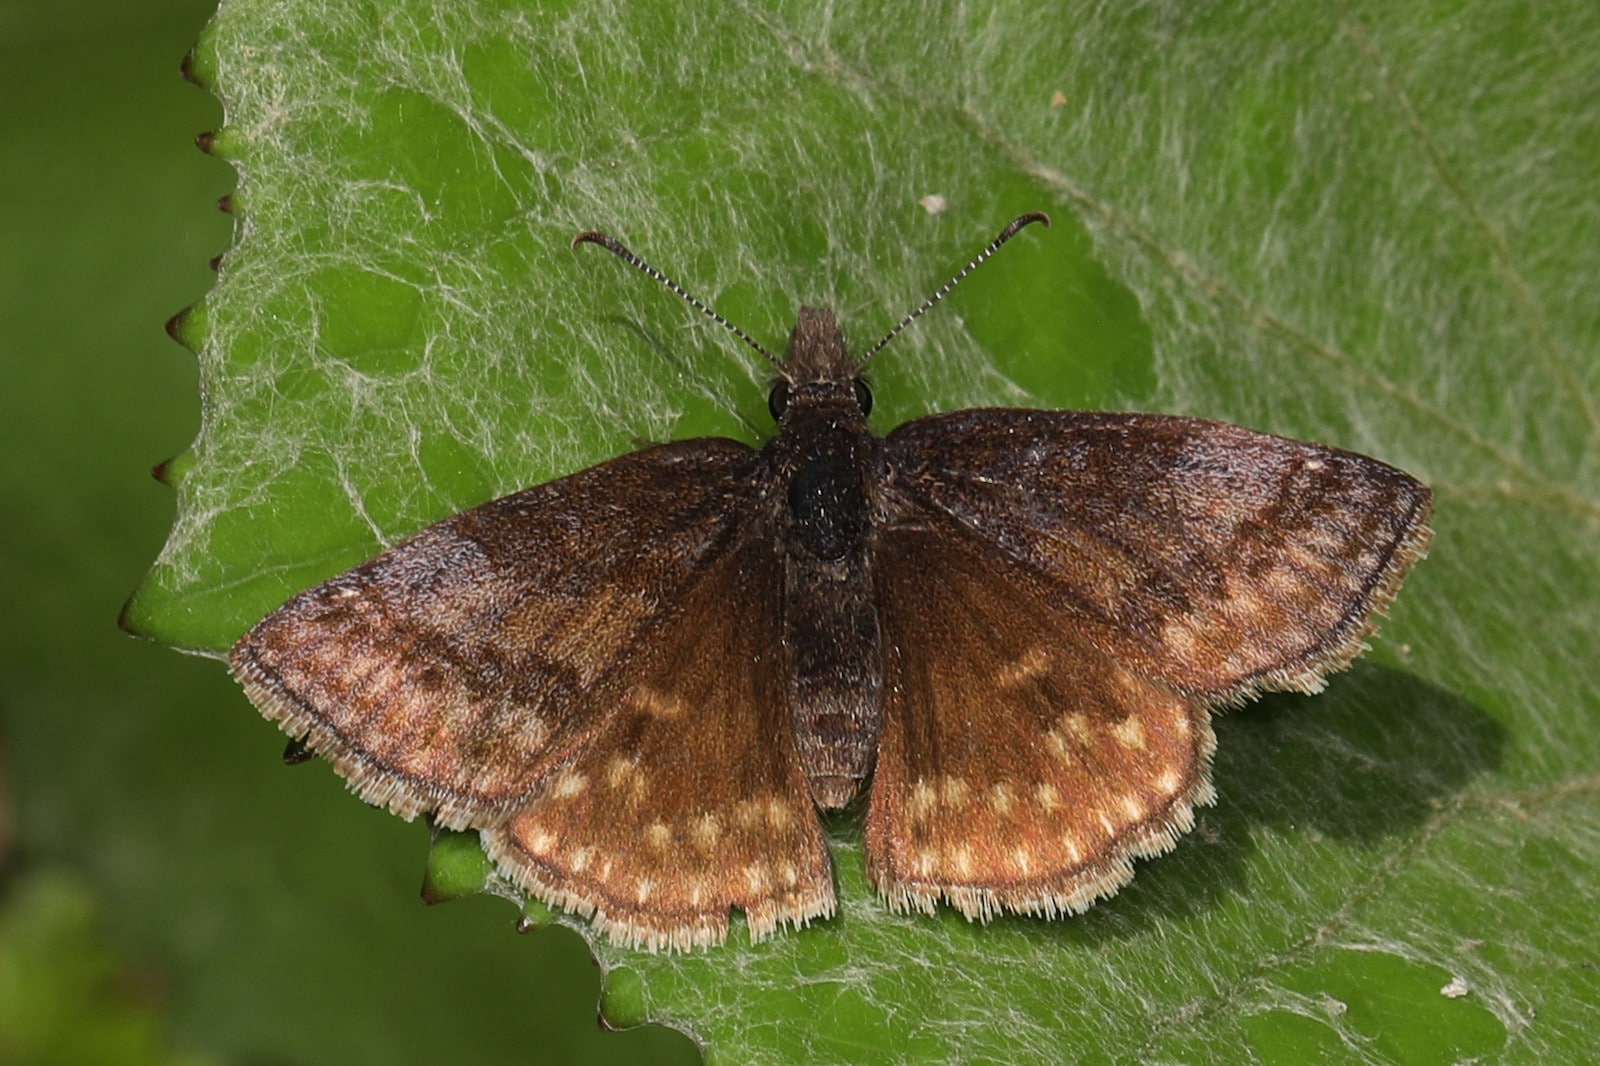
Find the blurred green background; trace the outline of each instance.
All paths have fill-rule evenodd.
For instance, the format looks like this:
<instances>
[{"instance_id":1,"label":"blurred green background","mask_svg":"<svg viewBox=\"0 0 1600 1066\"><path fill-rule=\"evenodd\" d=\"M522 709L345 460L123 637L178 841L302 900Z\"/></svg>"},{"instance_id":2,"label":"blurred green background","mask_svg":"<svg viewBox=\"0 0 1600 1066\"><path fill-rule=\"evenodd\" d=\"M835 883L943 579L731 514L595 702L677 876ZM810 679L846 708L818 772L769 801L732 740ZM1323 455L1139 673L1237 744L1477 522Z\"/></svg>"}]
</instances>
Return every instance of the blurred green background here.
<instances>
[{"instance_id":1,"label":"blurred green background","mask_svg":"<svg viewBox=\"0 0 1600 1066\"><path fill-rule=\"evenodd\" d=\"M519 939L511 905L484 896L428 910L415 897L427 846L426 830L327 796L341 787L323 767L295 773L277 764L278 732L248 712L221 665L134 640L116 629L118 608L162 546L172 517L173 495L146 472L193 439L200 413L193 356L165 336L162 322L210 288L208 260L228 246L232 223L212 205L236 183L232 169L196 151L193 136L221 122L217 102L179 77L179 64L213 10L204 0L41 3L0 3L0 377L6 606L0 673L0 1064L695 1061L691 1042L669 1029L606 1033L595 1022L599 977L577 937L561 929ZM277 902L323 893L329 902L308 912Z\"/></svg>"}]
</instances>

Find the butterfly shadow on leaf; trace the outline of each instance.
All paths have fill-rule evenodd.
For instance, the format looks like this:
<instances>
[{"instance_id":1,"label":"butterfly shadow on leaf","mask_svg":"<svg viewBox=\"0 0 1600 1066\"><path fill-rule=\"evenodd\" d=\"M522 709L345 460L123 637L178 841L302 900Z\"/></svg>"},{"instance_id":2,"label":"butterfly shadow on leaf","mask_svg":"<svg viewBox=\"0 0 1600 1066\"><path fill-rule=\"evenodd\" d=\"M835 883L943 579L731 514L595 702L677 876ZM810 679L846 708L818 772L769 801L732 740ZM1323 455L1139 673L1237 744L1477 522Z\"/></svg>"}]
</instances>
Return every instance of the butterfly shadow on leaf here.
<instances>
[{"instance_id":1,"label":"butterfly shadow on leaf","mask_svg":"<svg viewBox=\"0 0 1600 1066\"><path fill-rule=\"evenodd\" d=\"M1466 790L1473 779L1496 768L1504 755L1505 729L1498 721L1466 699L1401 670L1360 662L1316 698L1279 693L1217 718L1218 745L1212 772L1219 803L1198 813L1196 830L1170 854L1141 865L1140 874L1118 894L1073 921L1040 927L1085 944L1127 938L1159 923L1203 913L1227 898L1272 891L1263 881L1275 876L1252 862L1262 829L1279 836L1328 839L1353 847L1349 860L1327 870L1326 876L1363 884L1372 876L1374 853L1392 850ZM1007 919L1006 923L1028 924L1028 919Z\"/></svg>"}]
</instances>

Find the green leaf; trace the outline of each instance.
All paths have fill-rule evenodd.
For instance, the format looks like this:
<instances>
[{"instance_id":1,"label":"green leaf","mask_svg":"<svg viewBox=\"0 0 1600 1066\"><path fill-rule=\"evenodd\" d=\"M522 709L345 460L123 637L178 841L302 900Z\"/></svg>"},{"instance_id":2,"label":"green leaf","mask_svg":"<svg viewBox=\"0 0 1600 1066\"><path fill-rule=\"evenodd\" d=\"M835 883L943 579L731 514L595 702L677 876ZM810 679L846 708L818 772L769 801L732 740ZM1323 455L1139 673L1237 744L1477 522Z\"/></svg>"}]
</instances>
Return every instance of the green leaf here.
<instances>
[{"instance_id":1,"label":"green leaf","mask_svg":"<svg viewBox=\"0 0 1600 1066\"><path fill-rule=\"evenodd\" d=\"M704 11L655 5L339 4L233 0L210 27L194 66L228 109L216 150L240 167L239 237L216 288L179 331L200 356L206 419L192 450L168 468L180 505L172 538L126 613L130 626L184 648L218 653L273 605L437 518L653 440L716 432L753 440L765 424L761 366L710 324L608 257L568 250L578 229L607 229L772 347L802 302L835 305L854 344L870 343L1021 210L1048 209L1057 227L1028 232L873 364L880 427L933 410L997 403L1151 409L1203 415L1368 452L1414 471L1438 492L1438 537L1367 660L1316 699L1273 699L1220 723L1216 806L1171 856L1143 864L1133 885L1081 918L1055 921L891 917L863 881L856 826L832 825L842 915L808 931L687 956L648 956L597 944L612 1021L670 1020L694 1030L715 1062L1160 1060L1575 1061L1592 1049L1600 942L1589 904L1600 892L1600 745L1593 671L1600 515L1595 212L1600 28L1589 5L1426 4L850 6L765 5Z\"/></svg>"}]
</instances>

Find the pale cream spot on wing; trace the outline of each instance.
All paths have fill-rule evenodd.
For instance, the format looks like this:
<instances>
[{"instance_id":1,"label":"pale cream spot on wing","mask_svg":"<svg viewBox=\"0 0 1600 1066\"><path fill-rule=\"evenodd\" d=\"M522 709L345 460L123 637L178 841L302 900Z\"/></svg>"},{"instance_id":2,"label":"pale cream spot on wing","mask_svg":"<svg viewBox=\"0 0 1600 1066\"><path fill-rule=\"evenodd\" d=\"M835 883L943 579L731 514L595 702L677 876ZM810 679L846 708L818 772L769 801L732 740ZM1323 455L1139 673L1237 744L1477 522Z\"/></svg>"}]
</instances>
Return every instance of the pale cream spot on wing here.
<instances>
[{"instance_id":1,"label":"pale cream spot on wing","mask_svg":"<svg viewBox=\"0 0 1600 1066\"><path fill-rule=\"evenodd\" d=\"M655 822L648 827L647 832L648 839L653 846L664 849L671 845L673 835L670 828L663 822Z\"/></svg>"},{"instance_id":2,"label":"pale cream spot on wing","mask_svg":"<svg viewBox=\"0 0 1600 1066\"><path fill-rule=\"evenodd\" d=\"M764 825L782 829L792 816L779 796L763 796L740 801L735 810L735 820L744 829L759 829Z\"/></svg>"},{"instance_id":3,"label":"pale cream spot on wing","mask_svg":"<svg viewBox=\"0 0 1600 1066\"><path fill-rule=\"evenodd\" d=\"M937 792L925 779L919 779L913 786L907 799L906 806L908 816L911 820L921 822L929 816L937 802Z\"/></svg>"},{"instance_id":4,"label":"pale cream spot on wing","mask_svg":"<svg viewBox=\"0 0 1600 1066\"><path fill-rule=\"evenodd\" d=\"M653 890L653 881L648 878L640 878L636 885L636 898L638 903L643 904L647 901Z\"/></svg>"},{"instance_id":5,"label":"pale cream spot on wing","mask_svg":"<svg viewBox=\"0 0 1600 1066\"><path fill-rule=\"evenodd\" d=\"M1058 810L1062 807L1061 795L1058 788L1053 784L1046 782L1037 786L1035 790L1035 799L1044 810L1052 812Z\"/></svg>"},{"instance_id":6,"label":"pale cream spot on wing","mask_svg":"<svg viewBox=\"0 0 1600 1066\"><path fill-rule=\"evenodd\" d=\"M1119 671L1113 675L1118 686L1125 694L1137 700L1146 696L1148 691L1147 684L1131 673Z\"/></svg>"},{"instance_id":7,"label":"pale cream spot on wing","mask_svg":"<svg viewBox=\"0 0 1600 1066\"><path fill-rule=\"evenodd\" d=\"M958 875L964 878L971 876L973 865L973 857L970 847L962 846L955 849L950 853L949 860Z\"/></svg>"},{"instance_id":8,"label":"pale cream spot on wing","mask_svg":"<svg viewBox=\"0 0 1600 1066\"><path fill-rule=\"evenodd\" d=\"M1290 600L1298 597L1303 591L1303 582L1290 570L1276 566L1261 577L1261 584L1271 594L1281 600Z\"/></svg>"},{"instance_id":9,"label":"pale cream spot on wing","mask_svg":"<svg viewBox=\"0 0 1600 1066\"><path fill-rule=\"evenodd\" d=\"M580 873L588 866L593 856L594 848L585 846L578 849L572 854L570 865L573 872Z\"/></svg>"},{"instance_id":10,"label":"pale cream spot on wing","mask_svg":"<svg viewBox=\"0 0 1600 1066\"><path fill-rule=\"evenodd\" d=\"M1116 827L1106 812L1102 811L1097 814L1097 819L1100 824L1108 834L1114 836L1116 831Z\"/></svg>"},{"instance_id":11,"label":"pale cream spot on wing","mask_svg":"<svg viewBox=\"0 0 1600 1066\"><path fill-rule=\"evenodd\" d=\"M704 814L690 823L689 834L691 842L698 848L704 851L711 851L716 845L721 835L721 826L719 821L714 815Z\"/></svg>"},{"instance_id":12,"label":"pale cream spot on wing","mask_svg":"<svg viewBox=\"0 0 1600 1066\"><path fill-rule=\"evenodd\" d=\"M929 851L924 851L919 853L915 865L915 872L920 876L926 877L931 876L934 865L934 855Z\"/></svg>"},{"instance_id":13,"label":"pale cream spot on wing","mask_svg":"<svg viewBox=\"0 0 1600 1066\"><path fill-rule=\"evenodd\" d=\"M1075 837L1070 834L1065 834L1061 839L1061 843L1068 855L1071 861L1075 864L1081 863L1083 858L1081 849Z\"/></svg>"},{"instance_id":14,"label":"pale cream spot on wing","mask_svg":"<svg viewBox=\"0 0 1600 1066\"><path fill-rule=\"evenodd\" d=\"M624 757L615 757L607 764L606 777L608 785L613 788L620 788L633 776L638 772L638 765L635 760Z\"/></svg>"},{"instance_id":15,"label":"pale cream spot on wing","mask_svg":"<svg viewBox=\"0 0 1600 1066\"><path fill-rule=\"evenodd\" d=\"M1147 739L1142 721L1138 717L1129 716L1111 727L1111 732L1119 743L1124 747L1131 750L1141 750L1146 747Z\"/></svg>"},{"instance_id":16,"label":"pale cream spot on wing","mask_svg":"<svg viewBox=\"0 0 1600 1066\"><path fill-rule=\"evenodd\" d=\"M1060 716L1046 736L1046 746L1050 753L1059 763L1070 764L1075 762L1079 754L1092 738L1088 719L1083 715L1072 711Z\"/></svg>"},{"instance_id":17,"label":"pale cream spot on wing","mask_svg":"<svg viewBox=\"0 0 1600 1066\"><path fill-rule=\"evenodd\" d=\"M626 793L628 798L636 802L644 797L648 783L646 775L641 769L637 760L624 757L615 757L608 763L606 771L606 781L611 788Z\"/></svg>"},{"instance_id":18,"label":"pale cream spot on wing","mask_svg":"<svg viewBox=\"0 0 1600 1066\"><path fill-rule=\"evenodd\" d=\"M782 875L785 886L792 887L798 883L799 876L799 872L796 866L791 863L785 863L782 870Z\"/></svg>"},{"instance_id":19,"label":"pale cream spot on wing","mask_svg":"<svg viewBox=\"0 0 1600 1066\"><path fill-rule=\"evenodd\" d=\"M530 832L525 841L525 846L530 853L540 856L548 856L555 842L554 836L545 830L540 829Z\"/></svg>"},{"instance_id":20,"label":"pale cream spot on wing","mask_svg":"<svg viewBox=\"0 0 1600 1066\"><path fill-rule=\"evenodd\" d=\"M1302 530L1298 544L1309 549L1326 561L1331 561L1342 554L1342 543L1331 527L1315 525Z\"/></svg>"},{"instance_id":21,"label":"pale cream spot on wing","mask_svg":"<svg viewBox=\"0 0 1600 1066\"><path fill-rule=\"evenodd\" d=\"M587 784L587 777L583 774L569 769L560 774L555 781L553 792L553 796L557 798L569 798L582 792Z\"/></svg>"},{"instance_id":22,"label":"pale cream spot on wing","mask_svg":"<svg viewBox=\"0 0 1600 1066\"><path fill-rule=\"evenodd\" d=\"M1157 786L1163 795L1170 796L1176 793L1180 786L1182 779L1180 774L1175 770L1167 770L1157 781Z\"/></svg>"},{"instance_id":23,"label":"pale cream spot on wing","mask_svg":"<svg viewBox=\"0 0 1600 1066\"><path fill-rule=\"evenodd\" d=\"M1191 729L1188 706L1180 705L1174 706L1172 722L1174 731L1180 735L1187 735Z\"/></svg>"},{"instance_id":24,"label":"pale cream spot on wing","mask_svg":"<svg viewBox=\"0 0 1600 1066\"><path fill-rule=\"evenodd\" d=\"M746 879L751 891L759 893L766 890L770 881L769 871L761 864L751 864L746 866L745 873Z\"/></svg>"},{"instance_id":25,"label":"pale cream spot on wing","mask_svg":"<svg viewBox=\"0 0 1600 1066\"><path fill-rule=\"evenodd\" d=\"M1031 857L1027 849L1019 847L1012 852L1013 862L1023 875L1027 875L1031 873Z\"/></svg>"},{"instance_id":26,"label":"pale cream spot on wing","mask_svg":"<svg viewBox=\"0 0 1600 1066\"><path fill-rule=\"evenodd\" d=\"M1003 688L1014 688L1045 672L1049 661L1048 654L1043 648L1036 646L1025 653L1016 660L1001 669L997 677L997 684Z\"/></svg>"},{"instance_id":27,"label":"pale cream spot on wing","mask_svg":"<svg viewBox=\"0 0 1600 1066\"><path fill-rule=\"evenodd\" d=\"M1341 583L1338 575L1326 557L1306 550L1297 544L1287 549L1285 554L1291 567L1301 572L1309 578L1320 578L1331 579L1329 583L1337 586Z\"/></svg>"},{"instance_id":28,"label":"pale cream spot on wing","mask_svg":"<svg viewBox=\"0 0 1600 1066\"><path fill-rule=\"evenodd\" d=\"M1160 639L1162 643L1180 656L1187 657L1193 654L1198 644L1197 634L1188 622L1180 618L1169 621L1162 629Z\"/></svg>"},{"instance_id":29,"label":"pale cream spot on wing","mask_svg":"<svg viewBox=\"0 0 1600 1066\"><path fill-rule=\"evenodd\" d=\"M1121 798L1121 806L1131 822L1138 822L1144 818L1146 811L1145 805L1138 797L1132 794L1128 794Z\"/></svg>"},{"instance_id":30,"label":"pale cream spot on wing","mask_svg":"<svg viewBox=\"0 0 1600 1066\"><path fill-rule=\"evenodd\" d=\"M681 717L686 709L682 701L671 695L641 685L634 687L629 696L630 702L638 709L653 717L671 719Z\"/></svg>"},{"instance_id":31,"label":"pale cream spot on wing","mask_svg":"<svg viewBox=\"0 0 1600 1066\"><path fill-rule=\"evenodd\" d=\"M1003 782L990 787L989 808L995 814L1003 817L1009 815L1012 810L1014 801L1011 787Z\"/></svg>"},{"instance_id":32,"label":"pale cream spot on wing","mask_svg":"<svg viewBox=\"0 0 1600 1066\"><path fill-rule=\"evenodd\" d=\"M1312 458L1306 460L1303 464L1303 470L1310 472L1317 472L1323 470L1325 466L1324 462L1320 459Z\"/></svg>"},{"instance_id":33,"label":"pale cream spot on wing","mask_svg":"<svg viewBox=\"0 0 1600 1066\"><path fill-rule=\"evenodd\" d=\"M962 778L950 776L943 779L941 786L942 797L946 805L955 806L965 802L970 789L967 784Z\"/></svg>"},{"instance_id":34,"label":"pale cream spot on wing","mask_svg":"<svg viewBox=\"0 0 1600 1066\"><path fill-rule=\"evenodd\" d=\"M1265 606L1260 596L1252 589L1236 589L1229 596L1224 606L1224 610L1232 616L1250 618L1259 615L1263 610Z\"/></svg>"},{"instance_id":35,"label":"pale cream spot on wing","mask_svg":"<svg viewBox=\"0 0 1600 1066\"><path fill-rule=\"evenodd\" d=\"M691 904L697 906L701 904L703 899L704 893L702 884L696 881L691 888L689 895Z\"/></svg>"}]
</instances>

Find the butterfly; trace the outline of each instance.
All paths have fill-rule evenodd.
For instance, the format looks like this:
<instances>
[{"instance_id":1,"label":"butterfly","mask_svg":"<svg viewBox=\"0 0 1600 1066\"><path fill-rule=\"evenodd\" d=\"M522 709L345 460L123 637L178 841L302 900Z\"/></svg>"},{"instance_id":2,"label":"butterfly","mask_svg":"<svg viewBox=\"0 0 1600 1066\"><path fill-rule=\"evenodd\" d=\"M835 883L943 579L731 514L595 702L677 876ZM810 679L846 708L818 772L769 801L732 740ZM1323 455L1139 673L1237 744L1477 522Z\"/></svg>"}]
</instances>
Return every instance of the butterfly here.
<instances>
[{"instance_id":1,"label":"butterfly","mask_svg":"<svg viewBox=\"0 0 1600 1066\"><path fill-rule=\"evenodd\" d=\"M772 361L775 434L762 448L710 437L654 445L462 512L290 600L239 639L229 662L251 701L292 737L291 751L322 755L368 803L479 835L487 854L522 891L584 917L615 942L659 951L720 944L737 908L755 939L833 915L837 902L820 814L865 799L864 848L869 877L892 910L931 913L944 903L979 921L1004 913L1071 915L1120 889L1137 859L1168 851L1211 801L1212 713L1270 690L1313 692L1354 658L1429 541L1430 490L1408 474L1369 457L1202 419L1151 414L978 408L916 418L880 438L869 429L865 362L1027 224L1050 221L1037 212L1017 218L969 264L863 356L851 357L831 310L802 307L781 361L610 236L583 232L573 245L599 244L666 285Z\"/></svg>"}]
</instances>

